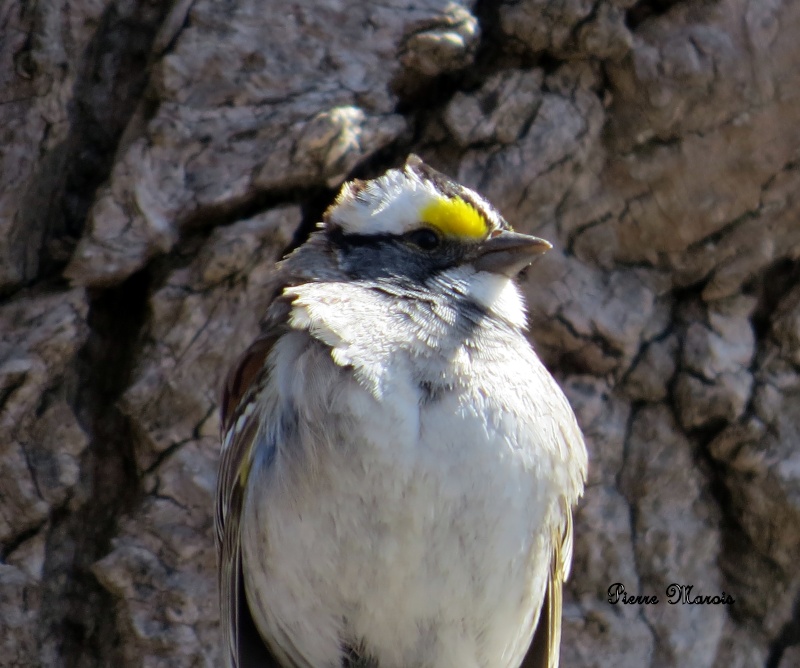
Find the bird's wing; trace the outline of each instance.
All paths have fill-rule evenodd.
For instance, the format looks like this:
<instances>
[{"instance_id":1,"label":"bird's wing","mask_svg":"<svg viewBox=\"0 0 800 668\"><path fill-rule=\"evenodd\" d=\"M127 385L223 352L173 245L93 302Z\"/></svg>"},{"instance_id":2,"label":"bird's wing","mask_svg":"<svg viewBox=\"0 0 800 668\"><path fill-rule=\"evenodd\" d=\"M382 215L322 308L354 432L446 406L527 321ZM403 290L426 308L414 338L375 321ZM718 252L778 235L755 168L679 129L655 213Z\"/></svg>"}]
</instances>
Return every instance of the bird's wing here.
<instances>
[{"instance_id":1,"label":"bird's wing","mask_svg":"<svg viewBox=\"0 0 800 668\"><path fill-rule=\"evenodd\" d=\"M227 379L222 400L222 437L223 441L217 488L215 521L218 564L221 623L224 643L225 664L231 668L279 668L283 665L276 659L260 636L249 609L244 590L240 536L240 531L247 475L252 451L258 438L259 420L252 410L259 390L266 378L266 362L273 345L282 332L282 327L272 327L267 333L255 341L234 366Z\"/></svg>"},{"instance_id":2,"label":"bird's wing","mask_svg":"<svg viewBox=\"0 0 800 668\"><path fill-rule=\"evenodd\" d=\"M530 647L520 668L558 668L560 648L562 608L562 587L568 576L572 557L572 547L573 533L571 508L565 503L565 522L562 531L553 531L553 551L544 599L539 619Z\"/></svg>"}]
</instances>

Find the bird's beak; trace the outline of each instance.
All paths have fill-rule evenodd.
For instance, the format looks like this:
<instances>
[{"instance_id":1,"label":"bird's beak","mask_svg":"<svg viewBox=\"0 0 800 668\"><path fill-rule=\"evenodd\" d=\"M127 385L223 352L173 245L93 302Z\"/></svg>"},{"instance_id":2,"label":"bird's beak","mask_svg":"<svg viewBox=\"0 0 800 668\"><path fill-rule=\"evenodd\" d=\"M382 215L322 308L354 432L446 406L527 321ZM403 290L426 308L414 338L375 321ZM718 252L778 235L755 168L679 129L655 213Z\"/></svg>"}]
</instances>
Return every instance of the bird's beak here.
<instances>
[{"instance_id":1,"label":"bird's beak","mask_svg":"<svg viewBox=\"0 0 800 668\"><path fill-rule=\"evenodd\" d=\"M538 256L551 249L552 245L544 239L528 235L507 231L502 231L482 242L477 251L477 258L472 262L476 270L505 275L511 278L515 276Z\"/></svg>"}]
</instances>

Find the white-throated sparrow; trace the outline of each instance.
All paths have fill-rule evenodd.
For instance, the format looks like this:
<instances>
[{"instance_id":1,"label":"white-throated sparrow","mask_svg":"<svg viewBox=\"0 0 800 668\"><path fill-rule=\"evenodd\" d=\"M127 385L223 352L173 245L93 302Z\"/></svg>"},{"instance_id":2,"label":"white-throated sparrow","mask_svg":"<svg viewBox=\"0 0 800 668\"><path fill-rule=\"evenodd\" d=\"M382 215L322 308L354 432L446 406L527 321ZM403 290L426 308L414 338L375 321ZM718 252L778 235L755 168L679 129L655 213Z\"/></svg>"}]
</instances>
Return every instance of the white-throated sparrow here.
<instances>
[{"instance_id":1,"label":"white-throated sparrow","mask_svg":"<svg viewBox=\"0 0 800 668\"><path fill-rule=\"evenodd\" d=\"M550 245L539 238L516 233L484 199L411 156L403 169L391 170L376 180L346 183L317 232L278 265L276 296L268 310L263 331L228 377L222 408L223 439L216 514L221 610L226 659L233 666L420 668L496 668L557 666L560 640L561 592L571 561L572 509L583 489L588 462L583 439L568 401L525 339L525 304L512 278Z\"/></svg>"}]
</instances>

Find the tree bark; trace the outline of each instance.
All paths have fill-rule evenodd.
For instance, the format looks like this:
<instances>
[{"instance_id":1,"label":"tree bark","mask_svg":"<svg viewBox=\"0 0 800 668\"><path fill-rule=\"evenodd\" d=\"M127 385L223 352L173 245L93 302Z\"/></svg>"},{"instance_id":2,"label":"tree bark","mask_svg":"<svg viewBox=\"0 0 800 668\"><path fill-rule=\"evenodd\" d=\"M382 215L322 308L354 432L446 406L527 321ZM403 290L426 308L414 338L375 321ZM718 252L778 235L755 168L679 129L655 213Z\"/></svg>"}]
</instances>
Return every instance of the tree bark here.
<instances>
[{"instance_id":1,"label":"tree bark","mask_svg":"<svg viewBox=\"0 0 800 668\"><path fill-rule=\"evenodd\" d=\"M269 295L269 272L279 255L309 234L344 179L375 176L414 153L487 197L517 229L545 237L556 246L524 276L532 342L574 404L590 450L590 480L575 521L575 557L565 596L562 664L571 667L789 668L800 664L800 109L800 4L786 0L562 0L342 2L66 0L38 3L10 0L0 7L0 632L0 666L220 666L212 513L218 449L218 393L227 367L255 335ZM617 582L631 595L657 596L659 603L610 603L609 588ZM717 596L728 603L687 603L699 596Z\"/></svg>"}]
</instances>

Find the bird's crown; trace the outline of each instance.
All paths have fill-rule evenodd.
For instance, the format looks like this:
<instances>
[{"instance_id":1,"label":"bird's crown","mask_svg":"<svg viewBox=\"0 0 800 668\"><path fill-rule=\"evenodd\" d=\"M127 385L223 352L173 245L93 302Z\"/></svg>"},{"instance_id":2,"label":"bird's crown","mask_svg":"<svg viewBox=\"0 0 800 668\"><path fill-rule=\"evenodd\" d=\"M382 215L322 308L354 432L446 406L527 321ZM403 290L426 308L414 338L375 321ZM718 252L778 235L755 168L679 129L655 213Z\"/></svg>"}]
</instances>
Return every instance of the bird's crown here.
<instances>
[{"instance_id":1,"label":"bird's crown","mask_svg":"<svg viewBox=\"0 0 800 668\"><path fill-rule=\"evenodd\" d=\"M339 227L345 234L364 235L378 235L382 234L401 235L422 228L432 229L445 238L467 241L479 241L488 237L493 231L511 228L494 208L479 195L428 166L417 155L410 155L402 169L392 169L380 177L369 181L355 180L346 183L333 204L325 214L325 225Z\"/></svg>"}]
</instances>

